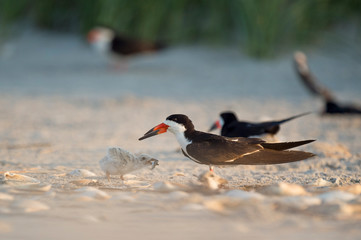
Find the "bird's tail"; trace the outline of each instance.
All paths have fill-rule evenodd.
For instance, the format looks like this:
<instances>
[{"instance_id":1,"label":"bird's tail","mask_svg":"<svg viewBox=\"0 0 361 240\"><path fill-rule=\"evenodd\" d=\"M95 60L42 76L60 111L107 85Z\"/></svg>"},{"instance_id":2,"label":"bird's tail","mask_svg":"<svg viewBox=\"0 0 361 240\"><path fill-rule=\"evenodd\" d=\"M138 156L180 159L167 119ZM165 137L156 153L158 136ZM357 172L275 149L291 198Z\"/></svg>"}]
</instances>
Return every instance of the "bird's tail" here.
<instances>
[{"instance_id":1,"label":"bird's tail","mask_svg":"<svg viewBox=\"0 0 361 240\"><path fill-rule=\"evenodd\" d=\"M313 113L311 112L307 112L305 113L304 113L297 115L284 119L277 121L270 122L266 122L265 125L269 125L265 128L265 131L266 133L275 134L279 131L279 125L292 120L297 118Z\"/></svg>"},{"instance_id":2,"label":"bird's tail","mask_svg":"<svg viewBox=\"0 0 361 240\"><path fill-rule=\"evenodd\" d=\"M302 140L304 141L289 142L271 143L267 143L265 142L260 144L266 149L269 149L274 150L281 151L289 149L303 145L310 143L316 140Z\"/></svg>"}]
</instances>

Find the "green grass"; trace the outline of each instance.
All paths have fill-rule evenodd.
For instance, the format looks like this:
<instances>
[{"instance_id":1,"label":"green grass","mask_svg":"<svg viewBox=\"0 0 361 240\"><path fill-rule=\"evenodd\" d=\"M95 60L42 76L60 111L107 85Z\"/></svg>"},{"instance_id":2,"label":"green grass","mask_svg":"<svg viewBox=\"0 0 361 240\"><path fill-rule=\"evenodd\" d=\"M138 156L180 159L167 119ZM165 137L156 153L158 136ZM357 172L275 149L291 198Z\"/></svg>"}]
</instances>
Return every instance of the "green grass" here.
<instances>
[{"instance_id":1,"label":"green grass","mask_svg":"<svg viewBox=\"0 0 361 240\"><path fill-rule=\"evenodd\" d=\"M128 35L151 40L160 39L174 44L191 42L222 43L236 43L250 55L259 58L275 56L277 52L287 46L310 43L319 37L325 31L333 25L351 19L361 22L361 0L223 0L154 0L150 1L138 0L6 0L0 0L0 34L15 21L22 19L32 20L37 26L42 28L66 31L77 31L83 34L98 23L110 26Z\"/></svg>"}]
</instances>

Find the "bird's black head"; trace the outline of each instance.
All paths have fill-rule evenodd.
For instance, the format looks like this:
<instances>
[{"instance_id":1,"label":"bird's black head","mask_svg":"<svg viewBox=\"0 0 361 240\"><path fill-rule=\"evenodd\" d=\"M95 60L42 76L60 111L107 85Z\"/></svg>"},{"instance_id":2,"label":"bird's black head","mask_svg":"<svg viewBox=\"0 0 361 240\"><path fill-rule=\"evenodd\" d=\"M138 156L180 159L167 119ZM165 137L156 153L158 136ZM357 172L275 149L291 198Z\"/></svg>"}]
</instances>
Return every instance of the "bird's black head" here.
<instances>
[{"instance_id":1,"label":"bird's black head","mask_svg":"<svg viewBox=\"0 0 361 240\"><path fill-rule=\"evenodd\" d=\"M194 130L194 126L192 122L186 115L182 114L174 114L167 117L166 120L175 122L176 123L183 125L186 129L186 130L190 131Z\"/></svg>"},{"instance_id":2,"label":"bird's black head","mask_svg":"<svg viewBox=\"0 0 361 240\"><path fill-rule=\"evenodd\" d=\"M227 112L222 112L220 115L221 119L222 118L224 122L224 124L232 123L230 122L237 121L237 118L234 112L229 111Z\"/></svg>"}]
</instances>

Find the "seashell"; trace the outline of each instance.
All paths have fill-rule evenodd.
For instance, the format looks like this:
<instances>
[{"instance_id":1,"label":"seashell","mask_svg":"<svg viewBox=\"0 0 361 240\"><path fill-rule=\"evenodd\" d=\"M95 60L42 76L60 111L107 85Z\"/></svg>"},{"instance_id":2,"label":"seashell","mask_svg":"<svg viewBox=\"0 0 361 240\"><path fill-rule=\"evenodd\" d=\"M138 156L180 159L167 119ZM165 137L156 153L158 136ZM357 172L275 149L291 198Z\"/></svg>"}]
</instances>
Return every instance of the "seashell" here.
<instances>
[{"instance_id":1,"label":"seashell","mask_svg":"<svg viewBox=\"0 0 361 240\"><path fill-rule=\"evenodd\" d=\"M218 189L222 186L228 183L228 181L215 174L213 171L206 171L198 177L199 181L205 186L210 189L214 190Z\"/></svg>"},{"instance_id":2,"label":"seashell","mask_svg":"<svg viewBox=\"0 0 361 240\"><path fill-rule=\"evenodd\" d=\"M256 192L249 192L241 190L232 190L227 192L223 195L230 197L245 200L263 200L265 198L264 195L261 194Z\"/></svg>"},{"instance_id":3,"label":"seashell","mask_svg":"<svg viewBox=\"0 0 361 240\"><path fill-rule=\"evenodd\" d=\"M261 193L269 195L274 195L289 196L306 195L308 194L306 190L301 186L296 184L293 184L285 183L282 182L274 185L267 186L260 190Z\"/></svg>"},{"instance_id":4,"label":"seashell","mask_svg":"<svg viewBox=\"0 0 361 240\"><path fill-rule=\"evenodd\" d=\"M14 198L15 197L9 194L0 192L0 201L12 201Z\"/></svg>"},{"instance_id":5,"label":"seashell","mask_svg":"<svg viewBox=\"0 0 361 240\"><path fill-rule=\"evenodd\" d=\"M13 204L13 207L21 210L25 212L26 213L41 211L48 210L51 208L45 204L35 200L20 200L22 201L18 201Z\"/></svg>"},{"instance_id":6,"label":"seashell","mask_svg":"<svg viewBox=\"0 0 361 240\"><path fill-rule=\"evenodd\" d=\"M331 186L334 185L331 181L324 180L323 178L319 178L313 182L312 181L309 185L321 187Z\"/></svg>"},{"instance_id":7,"label":"seashell","mask_svg":"<svg viewBox=\"0 0 361 240\"><path fill-rule=\"evenodd\" d=\"M91 200L95 199L100 200L105 200L111 198L111 196L105 192L93 187L84 187L76 190L75 191L80 193L80 197L84 197L86 198L81 198L78 200Z\"/></svg>"},{"instance_id":8,"label":"seashell","mask_svg":"<svg viewBox=\"0 0 361 240\"><path fill-rule=\"evenodd\" d=\"M24 175L14 173L6 172L5 172L3 176L6 183L12 185L14 185L26 183L40 183L40 181L34 178Z\"/></svg>"},{"instance_id":9,"label":"seashell","mask_svg":"<svg viewBox=\"0 0 361 240\"><path fill-rule=\"evenodd\" d=\"M342 191L333 191L325 193L318 195L318 196L322 201L324 203L337 203L348 202L353 200L356 199L357 196L351 193Z\"/></svg>"},{"instance_id":10,"label":"seashell","mask_svg":"<svg viewBox=\"0 0 361 240\"><path fill-rule=\"evenodd\" d=\"M115 147L111 147L113 148L108 148L107 155L102 159L99 162L101 168L105 173L110 182L110 175L120 175L121 179L123 179L123 175L138 170L147 166L151 166L151 169L154 169L157 164L158 166L158 160L150 156L145 154L135 155L123 149Z\"/></svg>"},{"instance_id":11,"label":"seashell","mask_svg":"<svg viewBox=\"0 0 361 240\"><path fill-rule=\"evenodd\" d=\"M96 175L96 174L88 170L84 169L76 169L72 171L67 174L68 176L85 177L95 177Z\"/></svg>"}]
</instances>

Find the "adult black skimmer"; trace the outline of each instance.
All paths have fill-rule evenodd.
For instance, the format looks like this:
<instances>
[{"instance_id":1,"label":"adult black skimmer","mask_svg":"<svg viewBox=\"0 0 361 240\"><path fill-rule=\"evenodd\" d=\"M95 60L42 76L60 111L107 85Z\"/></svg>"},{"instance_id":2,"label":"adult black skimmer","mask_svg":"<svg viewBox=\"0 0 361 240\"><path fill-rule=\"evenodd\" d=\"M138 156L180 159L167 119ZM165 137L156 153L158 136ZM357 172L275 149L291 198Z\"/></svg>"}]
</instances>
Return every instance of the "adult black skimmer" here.
<instances>
[{"instance_id":1,"label":"adult black skimmer","mask_svg":"<svg viewBox=\"0 0 361 240\"><path fill-rule=\"evenodd\" d=\"M285 119L276 121L254 122L238 121L237 117L234 112L229 111L227 112L222 112L220 115L220 119L214 123L211 127L209 131L214 130L221 127L221 136L232 137L246 137L259 136L265 134L275 135L280 129L280 125L293 119L298 118L305 115L310 114L309 112L290 117Z\"/></svg>"},{"instance_id":2,"label":"adult black skimmer","mask_svg":"<svg viewBox=\"0 0 361 240\"><path fill-rule=\"evenodd\" d=\"M313 95L318 96L322 98L324 102L324 107L323 114L361 114L361 107L350 104L342 104L337 101L333 93L325 87L320 84L317 80L315 76L310 72L309 67L307 62L307 58L305 54L301 52L296 52L294 55L294 60L295 66L297 73L304 84L307 88Z\"/></svg>"},{"instance_id":3,"label":"adult black skimmer","mask_svg":"<svg viewBox=\"0 0 361 240\"><path fill-rule=\"evenodd\" d=\"M298 151L288 151L288 149L303 145L315 141L313 140L308 140L293 142L269 143L257 138L244 138L240 137L234 138L230 138L203 132L195 130L193 123L186 115L180 114L176 114L168 116L165 121L151 129L138 140L142 140L168 131L174 134L182 149L184 155L197 163L209 165L211 171L213 165L259 165L287 163L306 159L315 156L313 153Z\"/></svg>"},{"instance_id":4,"label":"adult black skimmer","mask_svg":"<svg viewBox=\"0 0 361 240\"><path fill-rule=\"evenodd\" d=\"M141 53L148 52L153 52L164 48L166 45L159 42L149 42L141 40L130 38L126 36L116 33L113 29L106 27L95 27L88 33L87 38L89 43L98 51L102 53L109 53L115 56L128 56Z\"/></svg>"}]
</instances>

